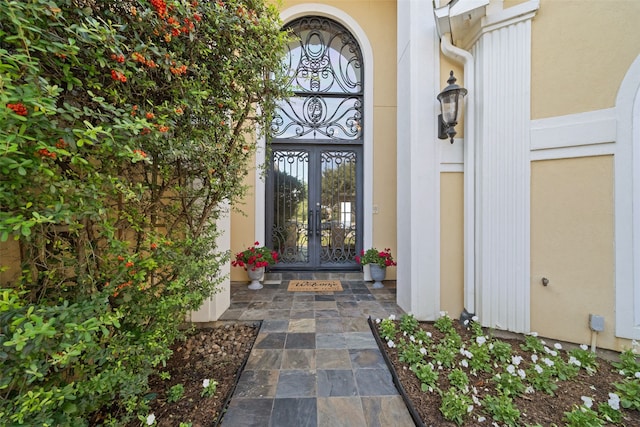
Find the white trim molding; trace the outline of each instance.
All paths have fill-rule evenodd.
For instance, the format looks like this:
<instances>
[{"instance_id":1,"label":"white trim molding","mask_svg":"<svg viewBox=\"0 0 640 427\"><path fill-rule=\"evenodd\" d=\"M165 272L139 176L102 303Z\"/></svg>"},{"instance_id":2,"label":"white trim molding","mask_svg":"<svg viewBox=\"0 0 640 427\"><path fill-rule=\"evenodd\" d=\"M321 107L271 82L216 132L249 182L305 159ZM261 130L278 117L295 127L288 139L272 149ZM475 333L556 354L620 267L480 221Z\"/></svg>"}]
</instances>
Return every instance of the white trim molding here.
<instances>
[{"instance_id":1,"label":"white trim molding","mask_svg":"<svg viewBox=\"0 0 640 427\"><path fill-rule=\"evenodd\" d=\"M464 164L465 142L465 138L454 138L454 144L450 143L449 139L440 141L437 142L441 145L440 172L464 172Z\"/></svg>"},{"instance_id":2,"label":"white trim molding","mask_svg":"<svg viewBox=\"0 0 640 427\"><path fill-rule=\"evenodd\" d=\"M266 159L266 141L263 135L259 137L257 144L257 148L255 156L256 164L254 189L255 207L254 209L255 213L254 218L255 236L254 240L264 244L266 243L266 229L265 218L266 204L265 181L265 177L262 172Z\"/></svg>"},{"instance_id":3,"label":"white trim molding","mask_svg":"<svg viewBox=\"0 0 640 427\"><path fill-rule=\"evenodd\" d=\"M625 76L618 92L615 110L617 121L617 138L614 157L615 175L615 278L616 300L616 336L631 339L640 339L640 138L640 54L630 67Z\"/></svg>"},{"instance_id":4,"label":"white trim molding","mask_svg":"<svg viewBox=\"0 0 640 427\"><path fill-rule=\"evenodd\" d=\"M437 125L438 105L436 97L440 86L439 42L433 12L432 1L397 1L397 260L397 301L401 307L421 320L435 320L440 316L440 156L442 146L437 138Z\"/></svg>"},{"instance_id":5,"label":"white trim molding","mask_svg":"<svg viewBox=\"0 0 640 427\"><path fill-rule=\"evenodd\" d=\"M614 153L617 134L617 125L616 112L614 108L606 109L536 120L531 121L531 140L532 160L540 160L594 156L601 155L610 155Z\"/></svg>"}]
</instances>

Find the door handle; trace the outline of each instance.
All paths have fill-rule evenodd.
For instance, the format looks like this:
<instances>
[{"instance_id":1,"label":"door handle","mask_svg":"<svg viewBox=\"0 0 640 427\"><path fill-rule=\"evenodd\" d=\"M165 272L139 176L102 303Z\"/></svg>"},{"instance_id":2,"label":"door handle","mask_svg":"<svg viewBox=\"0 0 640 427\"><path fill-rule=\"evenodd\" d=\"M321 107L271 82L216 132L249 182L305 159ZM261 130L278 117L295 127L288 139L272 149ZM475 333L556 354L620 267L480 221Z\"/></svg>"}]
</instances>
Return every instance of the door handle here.
<instances>
[{"instance_id":1,"label":"door handle","mask_svg":"<svg viewBox=\"0 0 640 427\"><path fill-rule=\"evenodd\" d=\"M317 209L316 212L316 224L315 229L316 235L321 235L321 218L320 209Z\"/></svg>"},{"instance_id":2,"label":"door handle","mask_svg":"<svg viewBox=\"0 0 640 427\"><path fill-rule=\"evenodd\" d=\"M313 210L309 210L308 215L308 235L310 236L314 234L314 225L315 223L313 217L314 219L314 215Z\"/></svg>"}]
</instances>

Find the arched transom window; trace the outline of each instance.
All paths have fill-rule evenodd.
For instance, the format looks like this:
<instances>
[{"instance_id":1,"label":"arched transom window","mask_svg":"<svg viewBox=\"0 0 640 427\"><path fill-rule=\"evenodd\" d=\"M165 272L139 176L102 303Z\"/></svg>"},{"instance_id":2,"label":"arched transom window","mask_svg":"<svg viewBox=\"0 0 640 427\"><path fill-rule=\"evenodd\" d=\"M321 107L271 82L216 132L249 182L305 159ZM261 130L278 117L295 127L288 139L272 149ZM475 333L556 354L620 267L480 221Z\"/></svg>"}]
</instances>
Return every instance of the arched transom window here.
<instances>
[{"instance_id":1,"label":"arched transom window","mask_svg":"<svg viewBox=\"0 0 640 427\"><path fill-rule=\"evenodd\" d=\"M280 103L278 112L272 124L271 137L279 140L290 139L300 140L307 139L317 142L362 143L362 124L363 86L362 55L358 44L351 34L340 24L330 19L322 17L305 17L294 20L284 27L291 31L293 38L288 47L284 65L289 77L289 85L294 95Z\"/></svg>"}]
</instances>

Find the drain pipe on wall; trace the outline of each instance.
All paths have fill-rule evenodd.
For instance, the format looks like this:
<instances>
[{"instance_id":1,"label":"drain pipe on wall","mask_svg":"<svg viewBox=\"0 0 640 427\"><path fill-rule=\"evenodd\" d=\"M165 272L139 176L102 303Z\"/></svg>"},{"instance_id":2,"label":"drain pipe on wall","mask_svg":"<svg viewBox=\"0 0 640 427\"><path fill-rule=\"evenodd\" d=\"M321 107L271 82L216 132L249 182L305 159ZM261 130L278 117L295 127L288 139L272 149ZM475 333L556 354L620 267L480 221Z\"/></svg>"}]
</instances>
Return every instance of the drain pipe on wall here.
<instances>
[{"instance_id":1,"label":"drain pipe on wall","mask_svg":"<svg viewBox=\"0 0 640 427\"><path fill-rule=\"evenodd\" d=\"M460 317L461 321L468 320L476 314L476 295L475 254L476 247L475 236L475 91L475 67L473 57L469 52L453 45L451 33L447 32L441 36L441 50L445 56L464 66L464 86L469 91L465 101L466 107L464 118L464 264L464 309Z\"/></svg>"}]
</instances>

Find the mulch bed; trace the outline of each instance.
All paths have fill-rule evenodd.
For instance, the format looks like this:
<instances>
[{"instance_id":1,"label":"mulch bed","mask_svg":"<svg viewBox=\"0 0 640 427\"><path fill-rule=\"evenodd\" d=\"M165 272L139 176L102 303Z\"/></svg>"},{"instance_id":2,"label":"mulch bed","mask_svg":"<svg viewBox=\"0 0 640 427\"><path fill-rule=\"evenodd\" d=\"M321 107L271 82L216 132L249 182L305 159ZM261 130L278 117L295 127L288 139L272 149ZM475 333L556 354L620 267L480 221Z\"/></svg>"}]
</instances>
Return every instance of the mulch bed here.
<instances>
[{"instance_id":1,"label":"mulch bed","mask_svg":"<svg viewBox=\"0 0 640 427\"><path fill-rule=\"evenodd\" d=\"M577 377L570 381L559 382L554 396L539 391L532 394L525 394L513 400L521 414L520 425L564 425L563 419L564 413L572 410L574 406L582 403L581 396L591 396L595 402L607 402L609 392L615 391L612 384L623 379L609 361L600 358L597 374L590 376L582 369ZM397 384L397 388L404 398L417 426L457 426L453 422L445 420L440 411L441 399L437 392L428 393L421 391L421 383L413 372L408 369L408 365L399 361L397 348L389 348L380 338L376 324L369 319L370 326ZM497 395L491 380L492 375L480 372L475 376L469 377L473 385L479 390L478 397L481 399L488 394ZM512 345L513 356L520 355L526 360L530 360L530 353L523 351L520 347L523 339L500 339ZM640 412L623 410L624 421L625 425L640 425ZM421 322L419 327L431 333L435 342L444 336L433 326L433 322ZM489 416L483 423L469 417L463 426L490 426L492 422ZM440 372L439 389L446 390L450 387L446 370ZM457 331L466 342L471 336L470 332L455 322Z\"/></svg>"},{"instance_id":2,"label":"mulch bed","mask_svg":"<svg viewBox=\"0 0 640 427\"><path fill-rule=\"evenodd\" d=\"M217 426L220 422L246 362L260 327L260 323L245 324L241 323L232 323L205 329L200 329L188 337L186 341L176 343L172 348L174 353L167 363L166 367L160 367L159 372L168 372L171 378L163 380L157 375L150 379L151 393L157 397L151 402L150 413L154 413L158 427L177 427L181 422L192 423L192 427ZM184 393L180 400L172 403L167 401L167 391L176 384L183 384ZM203 380L207 378L219 382L215 393L212 397L201 396L203 388ZM139 425L138 421L131 425Z\"/></svg>"}]
</instances>

